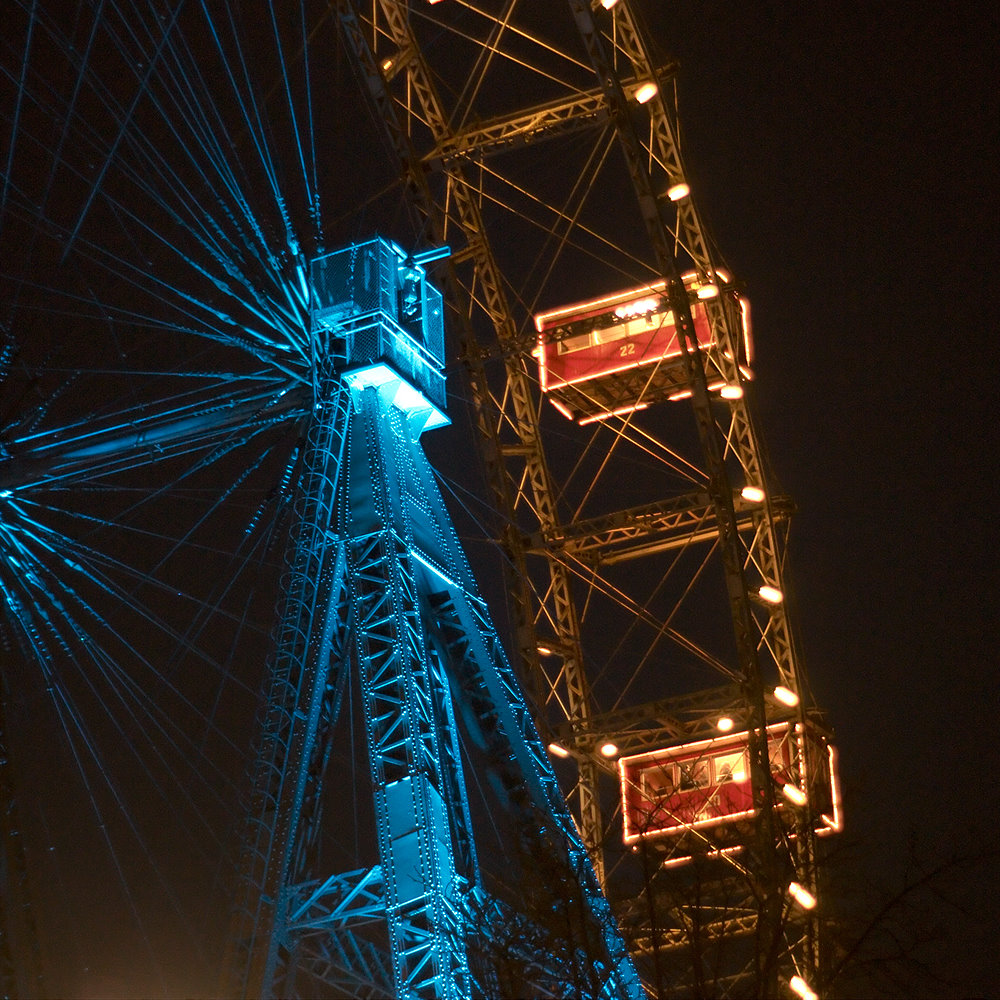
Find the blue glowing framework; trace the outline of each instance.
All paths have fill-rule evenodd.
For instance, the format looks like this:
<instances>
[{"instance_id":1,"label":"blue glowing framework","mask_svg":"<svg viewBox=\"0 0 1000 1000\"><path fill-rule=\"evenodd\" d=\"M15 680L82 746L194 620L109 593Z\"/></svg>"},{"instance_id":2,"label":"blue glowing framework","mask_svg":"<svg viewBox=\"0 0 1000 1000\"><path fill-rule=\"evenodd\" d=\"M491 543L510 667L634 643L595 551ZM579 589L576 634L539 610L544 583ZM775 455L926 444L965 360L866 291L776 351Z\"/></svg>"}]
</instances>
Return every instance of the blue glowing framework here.
<instances>
[{"instance_id":1,"label":"blue glowing framework","mask_svg":"<svg viewBox=\"0 0 1000 1000\"><path fill-rule=\"evenodd\" d=\"M496 973L469 944L485 935L484 914L502 915L505 928L519 927L520 961L534 969L539 996L639 997L640 984L475 583L418 439L424 430L444 422L442 297L426 280L422 266L386 240L377 239L319 259L313 265L314 399L307 437L300 509L264 727L259 743L237 918L230 939L228 991L245 997L284 993L297 969L352 992L388 987L390 959L393 994L402 997L451 998L497 995ZM583 917L579 939L562 942L557 955L534 943L545 934L487 892L480 877L456 721L456 697L468 736L485 756L537 859L542 856ZM327 756L346 671L359 671L380 864L361 871L315 877L309 858ZM389 956L371 947L358 929L374 920L386 922Z\"/></svg>"}]
</instances>

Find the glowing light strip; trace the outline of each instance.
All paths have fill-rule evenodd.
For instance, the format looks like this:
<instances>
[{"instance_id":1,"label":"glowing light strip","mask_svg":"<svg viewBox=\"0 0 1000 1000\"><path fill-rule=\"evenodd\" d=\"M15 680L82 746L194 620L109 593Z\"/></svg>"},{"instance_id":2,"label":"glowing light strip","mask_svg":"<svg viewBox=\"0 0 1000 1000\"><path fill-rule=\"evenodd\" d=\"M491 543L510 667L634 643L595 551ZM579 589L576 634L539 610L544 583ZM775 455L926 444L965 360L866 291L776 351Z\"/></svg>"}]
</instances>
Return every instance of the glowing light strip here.
<instances>
[{"instance_id":1,"label":"glowing light strip","mask_svg":"<svg viewBox=\"0 0 1000 1000\"><path fill-rule=\"evenodd\" d=\"M605 420L609 418L647 409L648 403L639 403L631 406L621 407L613 410L578 420L579 425L583 426L591 423Z\"/></svg>"},{"instance_id":2,"label":"glowing light strip","mask_svg":"<svg viewBox=\"0 0 1000 1000\"><path fill-rule=\"evenodd\" d=\"M549 402L563 415L569 420L573 420L574 416L571 410L556 399L549 397Z\"/></svg>"},{"instance_id":3,"label":"glowing light strip","mask_svg":"<svg viewBox=\"0 0 1000 1000\"><path fill-rule=\"evenodd\" d=\"M706 749L718 750L724 749L726 745L741 746L749 736L748 730L737 733L730 733L700 741L646 752L621 758L623 764L640 764L652 761L659 763L667 758L672 764L687 758L688 751L699 751ZM791 722L780 722L769 725L766 730L769 733L787 733L791 731ZM683 757L668 756L675 751L683 751ZM692 753L693 757L700 756L700 753Z\"/></svg>"},{"instance_id":4,"label":"glowing light strip","mask_svg":"<svg viewBox=\"0 0 1000 1000\"><path fill-rule=\"evenodd\" d=\"M745 850L743 844L730 847L722 848L706 852L704 856L713 858L717 857L728 858L733 857ZM682 866L688 863L692 860L692 855L686 855L673 858L669 858L663 861L661 868L669 868Z\"/></svg>"},{"instance_id":5,"label":"glowing light strip","mask_svg":"<svg viewBox=\"0 0 1000 1000\"><path fill-rule=\"evenodd\" d=\"M626 827L623 831L623 840L626 844L630 845L643 838L666 836L674 833L693 830L695 831L754 816L756 811L752 808L734 813L723 813L717 816L691 822L680 823L669 827L658 827L646 833L627 833L627 819Z\"/></svg>"},{"instance_id":6,"label":"glowing light strip","mask_svg":"<svg viewBox=\"0 0 1000 1000\"><path fill-rule=\"evenodd\" d=\"M533 352L537 357L539 366L539 381L542 392L548 392L548 371L546 361L546 344L541 335L539 335L537 346Z\"/></svg>"},{"instance_id":7,"label":"glowing light strip","mask_svg":"<svg viewBox=\"0 0 1000 1000\"><path fill-rule=\"evenodd\" d=\"M740 297L739 299L744 347L746 361L749 366L753 361L753 347L752 332L750 317L750 303L746 298Z\"/></svg>"},{"instance_id":8,"label":"glowing light strip","mask_svg":"<svg viewBox=\"0 0 1000 1000\"><path fill-rule=\"evenodd\" d=\"M843 819L841 809L841 797L839 781L839 773L837 765L837 751L833 745L827 744L830 773L831 793L833 817L822 814L821 818L827 826L821 831L817 831L817 835L822 835L839 832L843 829Z\"/></svg>"},{"instance_id":9,"label":"glowing light strip","mask_svg":"<svg viewBox=\"0 0 1000 1000\"><path fill-rule=\"evenodd\" d=\"M643 285L595 299L574 303L570 305L546 312L535 314L534 320L536 328L540 334L551 325L550 320L556 320L598 307L619 304L640 297L648 297L651 293L664 292L667 284L662 280L651 284Z\"/></svg>"},{"instance_id":10,"label":"glowing light strip","mask_svg":"<svg viewBox=\"0 0 1000 1000\"><path fill-rule=\"evenodd\" d=\"M544 391L549 391L553 389L571 386L616 374L639 367L646 366L681 356L681 350L644 358L618 367L610 368L571 379L554 382L549 382L547 376L542 380ZM715 342L713 340L707 347L713 346Z\"/></svg>"},{"instance_id":11,"label":"glowing light strip","mask_svg":"<svg viewBox=\"0 0 1000 1000\"><path fill-rule=\"evenodd\" d=\"M467 593L466 589L444 572L441 568L431 561L417 549L410 547L409 553L413 558L427 569L436 575L450 587L462 593Z\"/></svg>"},{"instance_id":12,"label":"glowing light strip","mask_svg":"<svg viewBox=\"0 0 1000 1000\"><path fill-rule=\"evenodd\" d=\"M602 306L608 306L641 297L647 297L652 293L663 293L666 289L666 282L662 279L657 281L594 299L574 303L557 309L535 314L534 319L536 330L541 333L550 326L555 324L549 321L558 320ZM696 290L700 281L696 272L688 272L680 277L687 291ZM717 269L716 273L727 285L730 280L729 274Z\"/></svg>"}]
</instances>

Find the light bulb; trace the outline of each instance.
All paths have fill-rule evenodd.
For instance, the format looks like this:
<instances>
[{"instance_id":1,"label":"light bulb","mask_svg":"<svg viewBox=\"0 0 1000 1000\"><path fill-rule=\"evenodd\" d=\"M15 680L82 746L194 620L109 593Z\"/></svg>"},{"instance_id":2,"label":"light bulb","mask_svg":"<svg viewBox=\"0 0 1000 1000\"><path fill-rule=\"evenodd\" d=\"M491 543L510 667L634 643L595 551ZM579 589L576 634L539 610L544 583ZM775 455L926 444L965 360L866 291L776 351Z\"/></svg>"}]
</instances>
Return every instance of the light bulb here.
<instances>
[{"instance_id":1,"label":"light bulb","mask_svg":"<svg viewBox=\"0 0 1000 1000\"><path fill-rule=\"evenodd\" d=\"M655 96L658 92L658 87L656 83L651 81L647 81L637 87L633 93L634 98L640 104L645 104Z\"/></svg>"},{"instance_id":2,"label":"light bulb","mask_svg":"<svg viewBox=\"0 0 1000 1000\"><path fill-rule=\"evenodd\" d=\"M814 908L818 904L815 896L797 882L791 882L788 887L789 893L803 909L810 910Z\"/></svg>"},{"instance_id":3,"label":"light bulb","mask_svg":"<svg viewBox=\"0 0 1000 1000\"><path fill-rule=\"evenodd\" d=\"M789 707L797 707L799 703L799 697L795 692L784 686L780 685L773 688L773 695L776 700Z\"/></svg>"}]
</instances>

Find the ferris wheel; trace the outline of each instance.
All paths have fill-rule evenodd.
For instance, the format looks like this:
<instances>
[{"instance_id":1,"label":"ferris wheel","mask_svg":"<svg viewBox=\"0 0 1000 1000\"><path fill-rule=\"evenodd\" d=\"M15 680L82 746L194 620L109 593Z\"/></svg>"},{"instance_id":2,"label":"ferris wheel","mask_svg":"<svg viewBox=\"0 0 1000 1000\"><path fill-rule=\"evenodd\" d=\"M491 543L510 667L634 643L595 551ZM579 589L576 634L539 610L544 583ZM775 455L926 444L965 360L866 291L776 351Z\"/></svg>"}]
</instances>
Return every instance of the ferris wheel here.
<instances>
[{"instance_id":1,"label":"ferris wheel","mask_svg":"<svg viewBox=\"0 0 1000 1000\"><path fill-rule=\"evenodd\" d=\"M450 429L426 438L446 504L497 619L536 725L523 770L559 776L592 868L648 993L711 993L723 979L749 995L808 995L823 974L815 911L819 838L840 828L835 755L810 698L785 608L784 552L791 501L774 492L752 415L753 337L748 296L710 243L681 154L672 65L641 22L643 4L398 2L278 5L110 3L76 10L24 0L4 47L3 348L0 472L0 579L5 593L5 790L22 848L5 869L31 902L32 922L4 915L42 967L56 940L74 941L59 988L82 992L91 963L126 981L122 950L144 955L144 992L205 992L202 981L172 979L178 955L206 976L234 940L224 920L230 862L254 821L281 652L291 642L287 596L304 575L293 541L313 518L319 408L340 406L324 387L331 358L316 345L323 259L347 273L389 259L402 297L408 274L444 292ZM347 674L317 693L316 756L327 779L297 803L288 854L321 872L365 872L336 888L383 913L385 869L372 866L383 804L361 799L367 695ZM453 751L465 760L467 817L502 870L527 813L500 809L474 778L489 763L466 736ZM309 972L339 995L377 995L391 977L390 936L361 940L350 980ZM291 991L299 941L287 921L279 965ZM478 920L515 921L501 896L482 895ZM329 629L348 628L358 599L341 595ZM580 988L539 971L553 997ZM112 926L130 942L126 950L102 944ZM39 973L26 961L18 974L27 993ZM270 841L280 824L256 819ZM330 299L331 330L345 324Z\"/></svg>"}]
</instances>

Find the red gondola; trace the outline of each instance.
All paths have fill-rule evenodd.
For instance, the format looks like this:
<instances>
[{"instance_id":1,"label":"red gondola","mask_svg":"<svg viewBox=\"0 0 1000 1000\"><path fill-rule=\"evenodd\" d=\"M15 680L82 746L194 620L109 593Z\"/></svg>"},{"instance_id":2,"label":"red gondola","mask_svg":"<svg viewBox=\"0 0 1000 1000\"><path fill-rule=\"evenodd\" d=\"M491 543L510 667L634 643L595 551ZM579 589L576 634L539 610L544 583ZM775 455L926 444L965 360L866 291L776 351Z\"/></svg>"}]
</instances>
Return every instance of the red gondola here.
<instances>
[{"instance_id":1,"label":"red gondola","mask_svg":"<svg viewBox=\"0 0 1000 1000\"><path fill-rule=\"evenodd\" d=\"M745 844L754 822L747 748L747 731L620 758L619 765L623 803L625 844L633 845L646 838L696 839L714 848ZM841 828L840 799L835 750L818 727L783 721L768 726L768 750L779 811L793 817L795 809L807 809L818 835L833 833Z\"/></svg>"},{"instance_id":2,"label":"red gondola","mask_svg":"<svg viewBox=\"0 0 1000 1000\"><path fill-rule=\"evenodd\" d=\"M537 353L541 388L562 414L585 423L642 408L665 398L679 398L691 394L674 317L667 298L664 281L660 281L535 315L538 338ZM727 383L726 372L735 370L732 360L726 361L718 344L710 309L730 310L740 332L735 363L743 377L749 377L750 347L749 306L732 288L719 295L719 286L702 283L694 273L683 277L689 296L697 343L703 354L710 389L720 389Z\"/></svg>"}]
</instances>

